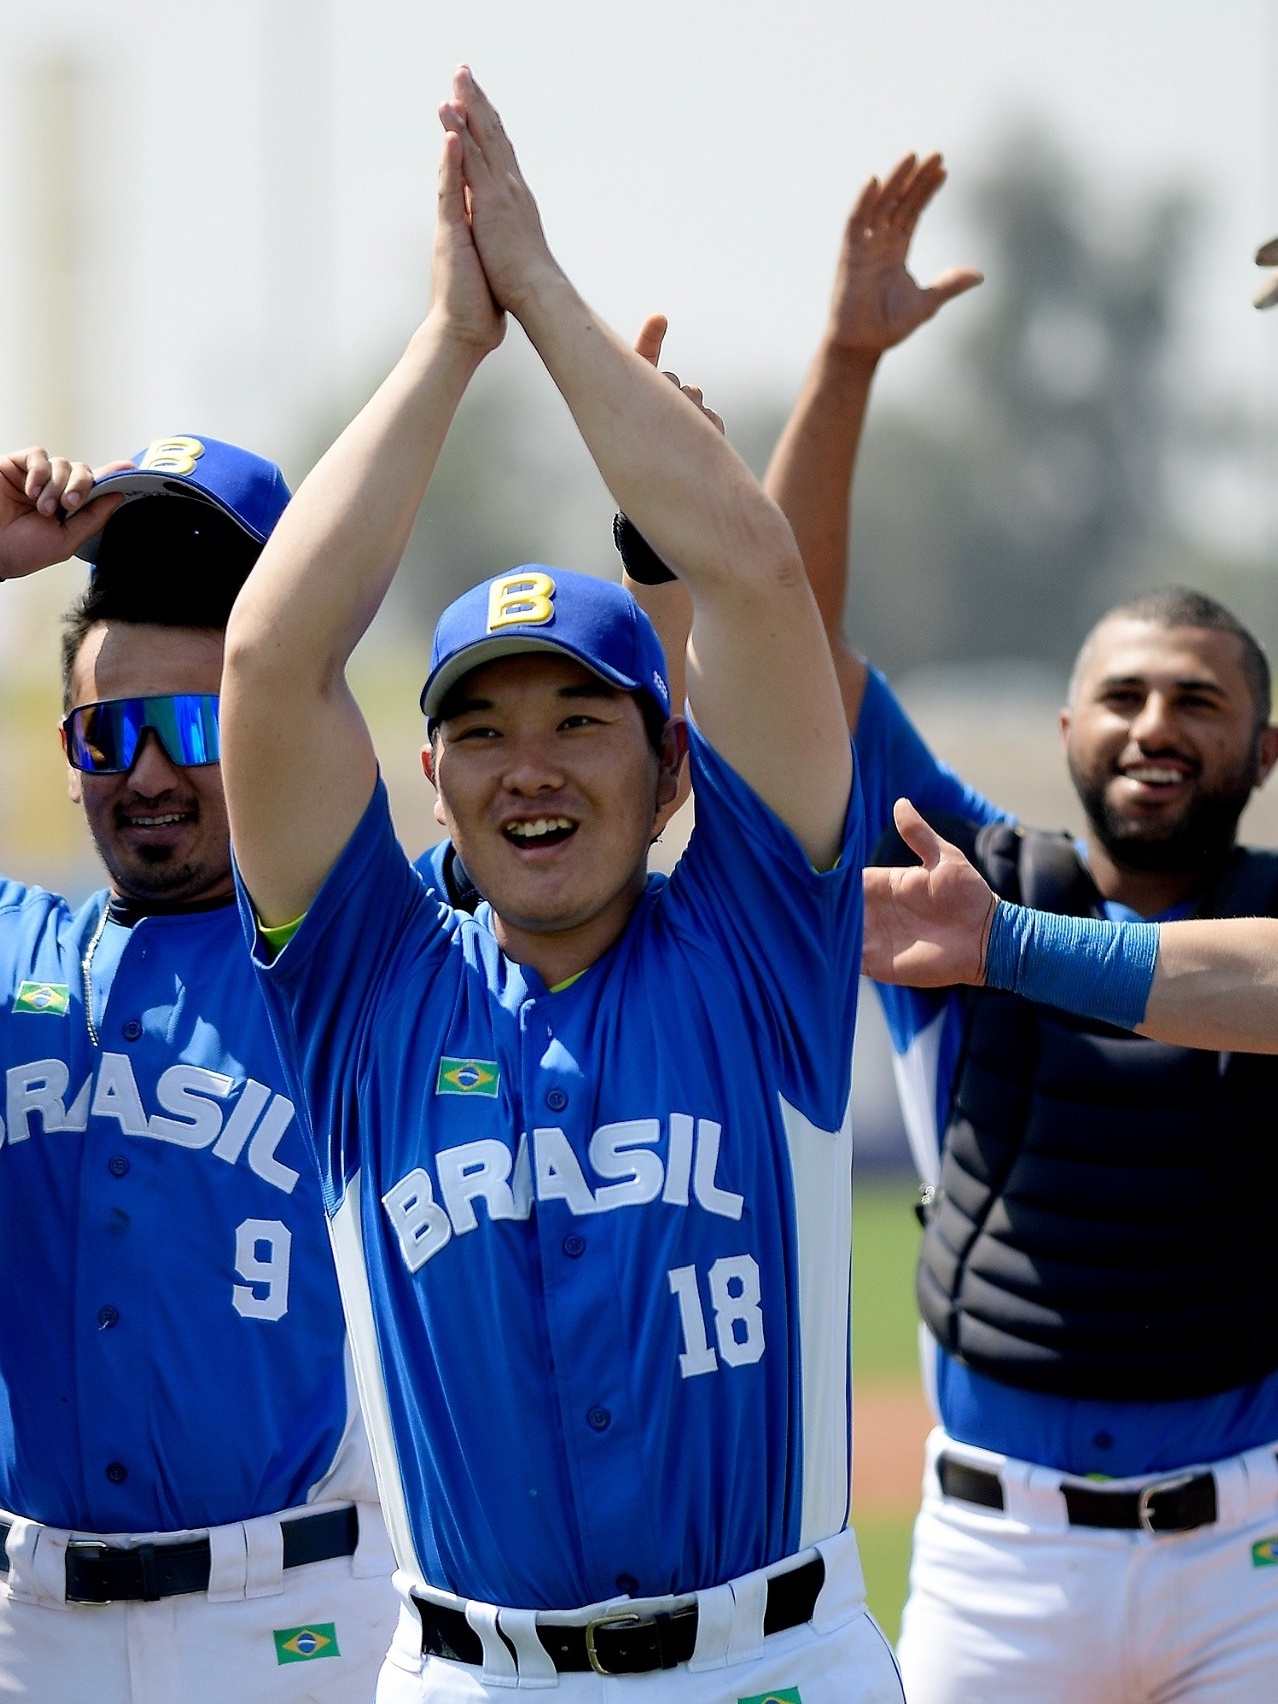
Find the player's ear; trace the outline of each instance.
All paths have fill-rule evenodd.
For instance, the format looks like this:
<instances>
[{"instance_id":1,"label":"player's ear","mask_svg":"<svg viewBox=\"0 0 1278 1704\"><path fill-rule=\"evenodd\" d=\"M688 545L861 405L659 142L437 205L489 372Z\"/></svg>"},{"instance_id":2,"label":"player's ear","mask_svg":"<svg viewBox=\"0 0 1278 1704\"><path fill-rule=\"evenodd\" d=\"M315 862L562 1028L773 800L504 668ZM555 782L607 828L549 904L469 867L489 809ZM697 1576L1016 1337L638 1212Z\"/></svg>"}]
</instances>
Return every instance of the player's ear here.
<instances>
[{"instance_id":1,"label":"player's ear","mask_svg":"<svg viewBox=\"0 0 1278 1704\"><path fill-rule=\"evenodd\" d=\"M654 834L661 833L679 803L679 777L686 759L688 747L688 733L686 720L681 714L668 719L663 730L661 745L658 755L658 770L656 800L657 808Z\"/></svg>"},{"instance_id":2,"label":"player's ear","mask_svg":"<svg viewBox=\"0 0 1278 1704\"><path fill-rule=\"evenodd\" d=\"M1259 731L1258 741L1257 785L1262 784L1269 775L1278 761L1278 725L1268 724Z\"/></svg>"},{"instance_id":3,"label":"player's ear","mask_svg":"<svg viewBox=\"0 0 1278 1704\"><path fill-rule=\"evenodd\" d=\"M431 741L422 746L420 754L423 773L434 789L436 794L433 807L433 815L436 822L442 826L447 827L447 820L439 790L436 770L434 742Z\"/></svg>"}]
</instances>

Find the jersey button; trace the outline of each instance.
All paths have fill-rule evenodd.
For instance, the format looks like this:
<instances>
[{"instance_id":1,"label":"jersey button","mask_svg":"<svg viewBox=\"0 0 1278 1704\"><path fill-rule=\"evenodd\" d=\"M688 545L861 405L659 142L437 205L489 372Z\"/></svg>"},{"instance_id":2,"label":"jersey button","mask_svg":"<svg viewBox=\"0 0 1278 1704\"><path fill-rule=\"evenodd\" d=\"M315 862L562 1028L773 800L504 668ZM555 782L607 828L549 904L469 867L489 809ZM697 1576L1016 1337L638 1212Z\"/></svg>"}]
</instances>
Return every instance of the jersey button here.
<instances>
[{"instance_id":1,"label":"jersey button","mask_svg":"<svg viewBox=\"0 0 1278 1704\"><path fill-rule=\"evenodd\" d=\"M129 1042L136 1042L143 1035L143 1027L140 1021L130 1018L122 1027L122 1034L124 1039Z\"/></svg>"},{"instance_id":2,"label":"jersey button","mask_svg":"<svg viewBox=\"0 0 1278 1704\"><path fill-rule=\"evenodd\" d=\"M569 1098L566 1092L559 1088L553 1088L546 1094L546 1104L553 1111L559 1112L567 1107Z\"/></svg>"},{"instance_id":3,"label":"jersey button","mask_svg":"<svg viewBox=\"0 0 1278 1704\"><path fill-rule=\"evenodd\" d=\"M110 1329L118 1323L120 1315L118 1310L115 1306L108 1304L101 1307L97 1315L100 1326L104 1329Z\"/></svg>"},{"instance_id":4,"label":"jersey button","mask_svg":"<svg viewBox=\"0 0 1278 1704\"><path fill-rule=\"evenodd\" d=\"M569 1258L576 1259L582 1255L586 1248L586 1240L578 1234L572 1232L563 1239L563 1251Z\"/></svg>"},{"instance_id":5,"label":"jersey button","mask_svg":"<svg viewBox=\"0 0 1278 1704\"><path fill-rule=\"evenodd\" d=\"M633 1596L638 1592L639 1583L636 1577L628 1573L623 1572L616 1577L615 1584L620 1591L627 1595Z\"/></svg>"},{"instance_id":6,"label":"jersey button","mask_svg":"<svg viewBox=\"0 0 1278 1704\"><path fill-rule=\"evenodd\" d=\"M118 1154L111 1157L108 1162L108 1171L115 1177L119 1178L125 1176L130 1171L130 1163L127 1157Z\"/></svg>"},{"instance_id":7,"label":"jersey button","mask_svg":"<svg viewBox=\"0 0 1278 1704\"><path fill-rule=\"evenodd\" d=\"M107 1465L105 1472L109 1481L114 1484L121 1484L128 1478L128 1471L125 1465L117 1461L113 1461Z\"/></svg>"},{"instance_id":8,"label":"jersey button","mask_svg":"<svg viewBox=\"0 0 1278 1704\"><path fill-rule=\"evenodd\" d=\"M601 1432L607 1430L611 1423L611 1412L606 1408L597 1406L592 1408L587 1415L587 1423L594 1431Z\"/></svg>"}]
</instances>

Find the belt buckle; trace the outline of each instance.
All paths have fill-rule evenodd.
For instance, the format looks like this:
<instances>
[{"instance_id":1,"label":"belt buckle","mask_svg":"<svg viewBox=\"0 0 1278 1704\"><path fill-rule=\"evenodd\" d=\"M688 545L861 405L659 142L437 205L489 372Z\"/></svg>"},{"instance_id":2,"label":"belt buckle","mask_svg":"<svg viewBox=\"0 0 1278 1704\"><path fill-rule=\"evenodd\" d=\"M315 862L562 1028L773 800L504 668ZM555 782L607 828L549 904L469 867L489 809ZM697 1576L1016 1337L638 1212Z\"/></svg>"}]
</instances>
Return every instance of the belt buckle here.
<instances>
[{"instance_id":1,"label":"belt buckle","mask_svg":"<svg viewBox=\"0 0 1278 1704\"><path fill-rule=\"evenodd\" d=\"M602 1676L612 1676L614 1672L603 1667L597 1652L595 1642L596 1631L602 1627L619 1624L640 1625L643 1619L637 1612L622 1612L597 1618L587 1623L585 1629L585 1641L587 1657L593 1671Z\"/></svg>"},{"instance_id":2,"label":"belt buckle","mask_svg":"<svg viewBox=\"0 0 1278 1704\"><path fill-rule=\"evenodd\" d=\"M1194 1481L1197 1475L1193 1473L1185 1473L1174 1477L1155 1482L1142 1488L1138 1495L1137 1510L1138 1521L1140 1528L1152 1537L1158 1536L1158 1529L1153 1526L1151 1503L1153 1497L1164 1492L1172 1492L1182 1489Z\"/></svg>"},{"instance_id":3,"label":"belt buckle","mask_svg":"<svg viewBox=\"0 0 1278 1704\"><path fill-rule=\"evenodd\" d=\"M67 1552L75 1551L97 1551L99 1560L114 1548L100 1540L89 1540L73 1539L68 1541L66 1548ZM77 1598L72 1601L91 1606L105 1606L115 1600L105 1598Z\"/></svg>"}]
</instances>

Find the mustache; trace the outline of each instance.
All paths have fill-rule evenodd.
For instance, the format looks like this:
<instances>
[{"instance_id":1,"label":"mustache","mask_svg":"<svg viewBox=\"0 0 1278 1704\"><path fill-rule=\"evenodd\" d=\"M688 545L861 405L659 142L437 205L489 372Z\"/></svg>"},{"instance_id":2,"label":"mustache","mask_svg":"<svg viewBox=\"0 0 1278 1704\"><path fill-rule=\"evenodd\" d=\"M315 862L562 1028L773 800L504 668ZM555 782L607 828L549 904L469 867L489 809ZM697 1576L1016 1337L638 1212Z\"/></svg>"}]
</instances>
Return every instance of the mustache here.
<instances>
[{"instance_id":1,"label":"mustache","mask_svg":"<svg viewBox=\"0 0 1278 1704\"><path fill-rule=\"evenodd\" d=\"M118 801L113 807L113 815L117 821L136 815L189 814L198 816L199 802L195 796L185 798L170 791L154 797L149 797L138 795Z\"/></svg>"}]
</instances>

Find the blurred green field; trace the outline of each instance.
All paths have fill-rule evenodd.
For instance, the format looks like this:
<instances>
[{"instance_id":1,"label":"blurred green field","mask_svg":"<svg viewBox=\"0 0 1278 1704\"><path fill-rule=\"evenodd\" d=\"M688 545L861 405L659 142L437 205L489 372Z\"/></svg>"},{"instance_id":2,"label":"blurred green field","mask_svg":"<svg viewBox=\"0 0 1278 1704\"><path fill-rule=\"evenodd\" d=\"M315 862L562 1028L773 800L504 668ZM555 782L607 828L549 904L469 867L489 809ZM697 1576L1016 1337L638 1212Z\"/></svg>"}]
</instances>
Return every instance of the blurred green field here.
<instances>
[{"instance_id":1,"label":"blurred green field","mask_svg":"<svg viewBox=\"0 0 1278 1704\"><path fill-rule=\"evenodd\" d=\"M859 1552L867 1584L867 1601L872 1614L889 1641L895 1646L899 1635L902 1609L907 1595L908 1573L912 1533L913 1515L872 1514L856 1518L855 1525Z\"/></svg>"},{"instance_id":2,"label":"blurred green field","mask_svg":"<svg viewBox=\"0 0 1278 1704\"><path fill-rule=\"evenodd\" d=\"M872 1177L855 1179L853 1205L853 1366L855 1379L916 1381L918 1376L917 1319L914 1296L914 1271L922 1232L912 1209L918 1193L912 1178Z\"/></svg>"},{"instance_id":3,"label":"blurred green field","mask_svg":"<svg viewBox=\"0 0 1278 1704\"><path fill-rule=\"evenodd\" d=\"M919 1387L917 1319L914 1298L914 1269L921 1233L911 1207L918 1193L912 1179L856 1178L853 1217L853 1347L854 1403L866 1409L877 1391L895 1393ZM897 1509L876 1504L859 1512L854 1495L853 1514L872 1612L889 1639L895 1642L906 1592L914 1499L906 1494Z\"/></svg>"}]
</instances>

